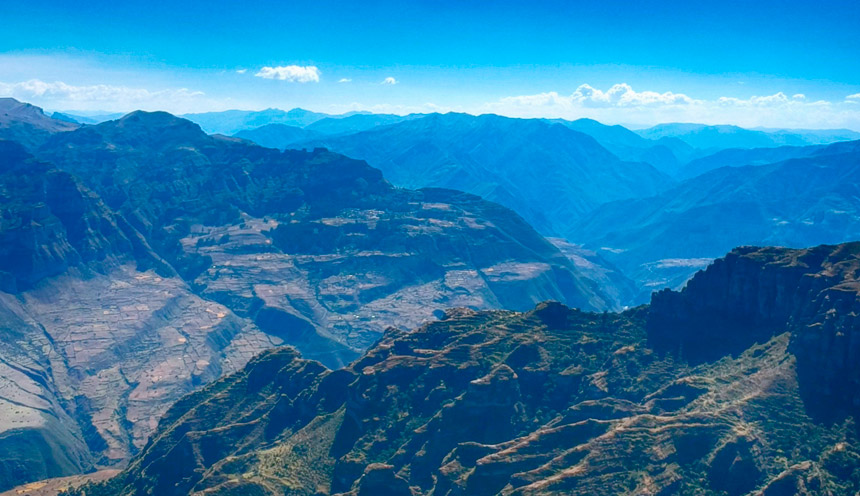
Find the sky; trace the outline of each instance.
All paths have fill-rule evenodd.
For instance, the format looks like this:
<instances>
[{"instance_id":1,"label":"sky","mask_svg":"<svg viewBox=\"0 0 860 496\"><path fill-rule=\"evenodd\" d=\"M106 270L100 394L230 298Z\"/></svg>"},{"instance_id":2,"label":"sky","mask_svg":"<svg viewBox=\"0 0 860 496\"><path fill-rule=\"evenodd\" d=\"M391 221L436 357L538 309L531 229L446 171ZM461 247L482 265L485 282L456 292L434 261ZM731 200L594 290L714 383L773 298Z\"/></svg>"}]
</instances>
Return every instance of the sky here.
<instances>
[{"instance_id":1,"label":"sky","mask_svg":"<svg viewBox=\"0 0 860 496\"><path fill-rule=\"evenodd\" d=\"M620 1L446 1L188 1L4 1L0 2L0 96L10 96L53 110L123 112L138 109L187 113L230 109L301 108L332 113L359 110L396 113L458 111L528 117L594 118L606 123L642 127L662 122L699 122L747 127L860 128L860 1Z\"/></svg>"}]
</instances>

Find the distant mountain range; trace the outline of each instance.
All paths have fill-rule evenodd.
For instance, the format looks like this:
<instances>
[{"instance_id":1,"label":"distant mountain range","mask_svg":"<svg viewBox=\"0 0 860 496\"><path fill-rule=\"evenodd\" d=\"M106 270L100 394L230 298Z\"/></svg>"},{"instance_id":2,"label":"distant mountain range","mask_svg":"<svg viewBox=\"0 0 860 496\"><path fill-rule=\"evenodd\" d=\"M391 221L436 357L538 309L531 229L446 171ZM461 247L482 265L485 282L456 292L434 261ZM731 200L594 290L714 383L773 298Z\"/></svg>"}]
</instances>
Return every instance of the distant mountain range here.
<instances>
[{"instance_id":1,"label":"distant mountain range","mask_svg":"<svg viewBox=\"0 0 860 496\"><path fill-rule=\"evenodd\" d=\"M78 124L96 124L121 118L126 113L104 112L55 112L51 113L51 117L55 119Z\"/></svg>"},{"instance_id":2,"label":"distant mountain range","mask_svg":"<svg viewBox=\"0 0 860 496\"><path fill-rule=\"evenodd\" d=\"M747 129L730 125L711 125L684 123L660 124L647 129L631 130L619 125L606 125L590 119L585 118L574 120L552 119L546 121L560 124L590 136L622 160L648 163L671 176L678 174L686 163L728 148L765 148L816 145L860 139L860 132L843 129L781 129L761 128ZM377 127L425 117L426 114L393 115L364 112L350 112L334 115L297 108L288 111L273 108L259 111L232 110L181 115L198 124L208 133L231 135L243 132L245 138L253 141L253 130L273 124L304 128L328 136L356 133ZM93 124L120 118L123 114L104 112L86 112L63 111L52 114L55 119L82 124ZM279 142L270 142L272 147L283 149L301 142L288 135Z\"/></svg>"},{"instance_id":3,"label":"distant mountain range","mask_svg":"<svg viewBox=\"0 0 860 496\"><path fill-rule=\"evenodd\" d=\"M544 121L458 114L435 114L352 133L301 140L300 133L288 133L282 138L254 130L241 132L244 138L280 148L327 148L362 159L381 169L392 182L405 187L444 186L472 192L510 207L545 234L560 236L606 258L640 286L638 295L626 302L631 304L645 302L653 289L678 286L720 254L740 244L783 244L799 246L852 240L853 217L849 213L842 230L838 224L820 229L801 228L804 234L789 234L786 227L772 228L773 223L794 222L782 218L791 205L815 200L821 191L799 192L800 203L788 185L758 196L745 193L750 180L741 174L763 174L765 170L701 175L727 167L754 168L794 159L850 152L855 142L831 145L809 144L850 139L859 134L844 130L749 130L731 126L668 124L637 132L618 126L607 126L589 119ZM791 176L778 171L773 186L787 180L799 188L806 183L802 173ZM754 197L743 204L726 190ZM769 188L770 177L756 183L761 192ZM857 176L850 170L843 180L855 185ZM845 192L834 192L841 200L850 202L851 195ZM681 182L654 174L655 169ZM574 131L566 133L551 125L564 127ZM777 146L786 143L799 143L805 146ZM643 170L642 161L656 167ZM628 199L616 205L612 197ZM755 205L766 198L770 206Z\"/></svg>"},{"instance_id":4,"label":"distant mountain range","mask_svg":"<svg viewBox=\"0 0 860 496\"><path fill-rule=\"evenodd\" d=\"M697 150L680 139L669 137L662 137L658 139L650 139L644 138L635 132L619 125L608 126L591 119L580 119L572 121L557 119L551 121L591 136L607 149L624 160L642 162L647 162L666 174L675 175L683 164L697 154Z\"/></svg>"},{"instance_id":5,"label":"distant mountain range","mask_svg":"<svg viewBox=\"0 0 860 496\"><path fill-rule=\"evenodd\" d=\"M404 116L389 114L377 114L355 113L350 115L328 117L317 121L305 127L309 130L328 136L354 133L368 130L380 126L399 123L405 121L422 118L425 114L412 114Z\"/></svg>"},{"instance_id":6,"label":"distant mountain range","mask_svg":"<svg viewBox=\"0 0 860 496\"><path fill-rule=\"evenodd\" d=\"M600 204L617 199L650 196L670 186L673 181L652 166L642 162L625 162L603 147L592 137L559 124L538 120L513 119L492 115L475 116L449 113L431 115L357 133L330 137L294 144L298 147L322 147L368 161L396 185L410 188L432 186L467 191L512 208L544 234L565 236L575 219Z\"/></svg>"},{"instance_id":7,"label":"distant mountain range","mask_svg":"<svg viewBox=\"0 0 860 496\"><path fill-rule=\"evenodd\" d=\"M328 114L314 112L298 108L287 111L272 108L260 111L247 111L235 110L190 114L182 116L198 124L206 133L231 135L243 130L251 129L271 124L283 124L300 127L304 127L322 119L332 117Z\"/></svg>"},{"instance_id":8,"label":"distant mountain range","mask_svg":"<svg viewBox=\"0 0 860 496\"><path fill-rule=\"evenodd\" d=\"M804 149L771 149L775 158L798 153L801 157L763 165L723 167L685 181L655 197L609 203L596 208L577 225L570 237L601 253L620 267L625 274L653 289L680 284L710 259L737 245L774 245L800 247L818 243L837 243L860 238L860 140ZM761 155L763 150L750 150L750 155Z\"/></svg>"},{"instance_id":9,"label":"distant mountain range","mask_svg":"<svg viewBox=\"0 0 860 496\"><path fill-rule=\"evenodd\" d=\"M694 271L704 267L712 258L738 244L775 243L797 246L851 240L838 232L809 230L803 237L777 235L764 220L749 223L747 230L734 227L745 214L730 204L736 200L717 194L705 202L695 195L711 190L713 178L736 175L728 171L701 180L700 176L727 167L753 167L826 154L827 143L855 138L860 134L846 130L745 129L734 126L709 126L697 124L666 124L636 131L583 118L576 121L513 119L489 115L443 114L398 116L360 113L329 116L297 109L293 111L231 112L203 114L194 118L229 121L231 126L247 126L279 119L293 124L270 124L237 132L236 136L272 148L326 148L368 161L397 186L410 188L445 187L467 191L502 204L516 211L543 234L564 238L586 252L600 254L601 263L615 264L620 272L639 283L639 294L626 303L645 302L652 288L680 286ZM703 201L715 212L706 223L695 216ZM786 193L771 202L777 210L797 200ZM659 242L644 241L669 228L675 230ZM641 257L634 238L656 252ZM628 241L609 242L629 230ZM613 286L615 295L629 294L628 290ZM626 211L613 203L620 200L630 207ZM761 212L753 209L749 218L757 218ZM737 216L716 214L722 209ZM689 219L676 218L684 211ZM654 218L642 219L647 211ZM688 207L675 207L688 201Z\"/></svg>"},{"instance_id":10,"label":"distant mountain range","mask_svg":"<svg viewBox=\"0 0 860 496\"><path fill-rule=\"evenodd\" d=\"M806 157L814 154L823 149L826 145L811 145L807 146L788 146L757 148L733 148L722 150L710 155L692 160L683 166L676 176L680 180L692 178L722 167L735 167L749 165L764 165L794 158Z\"/></svg>"},{"instance_id":11,"label":"distant mountain range","mask_svg":"<svg viewBox=\"0 0 860 496\"><path fill-rule=\"evenodd\" d=\"M322 133L305 128L283 124L269 124L250 130L246 130L240 131L233 136L247 140L268 148L274 148L282 150L289 148L291 144L304 142L323 137Z\"/></svg>"},{"instance_id":12,"label":"distant mountain range","mask_svg":"<svg viewBox=\"0 0 860 496\"><path fill-rule=\"evenodd\" d=\"M860 139L860 133L854 131L842 129L834 130L810 130L794 129L790 130L770 129L747 129L730 125L720 125L712 126L700 124L674 123L657 125L653 127L636 131L640 136L650 139L675 138L679 139L691 146L706 151L713 151L730 148L751 148L785 146L783 145L798 146L821 144Z\"/></svg>"},{"instance_id":13,"label":"distant mountain range","mask_svg":"<svg viewBox=\"0 0 860 496\"><path fill-rule=\"evenodd\" d=\"M624 160L646 162L673 176L685 162L728 148L745 148L812 145L860 139L860 132L843 129L789 129L761 128L747 129L729 125L711 125L680 123L661 124L647 129L631 130L619 125L606 125L590 119L584 118L575 120L552 119L548 120L592 136L603 146ZM289 126L307 128L325 135L334 135L354 133L389 124L425 117L426 114L395 115L364 112L350 112L334 115L297 108L288 111L273 108L259 111L232 110L181 115L197 123L208 133L232 135L272 124L283 124ZM122 113L61 111L51 114L55 119L80 124L94 124L120 118ZM296 142L287 139L276 148L283 148Z\"/></svg>"}]
</instances>

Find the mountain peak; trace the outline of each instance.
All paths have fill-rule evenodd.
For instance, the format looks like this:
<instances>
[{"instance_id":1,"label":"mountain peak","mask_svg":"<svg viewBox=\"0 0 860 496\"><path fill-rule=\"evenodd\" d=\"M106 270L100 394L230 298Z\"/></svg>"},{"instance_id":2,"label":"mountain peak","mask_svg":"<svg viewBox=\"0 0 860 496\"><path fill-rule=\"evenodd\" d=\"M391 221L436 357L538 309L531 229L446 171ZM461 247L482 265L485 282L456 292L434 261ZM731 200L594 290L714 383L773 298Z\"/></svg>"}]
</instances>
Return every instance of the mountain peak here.
<instances>
[{"instance_id":1,"label":"mountain peak","mask_svg":"<svg viewBox=\"0 0 860 496\"><path fill-rule=\"evenodd\" d=\"M286 115L295 117L308 115L309 114L314 114L314 112L298 107L297 107L285 112L281 110L279 111L285 113ZM273 110L280 110L278 109L270 109Z\"/></svg>"},{"instance_id":2,"label":"mountain peak","mask_svg":"<svg viewBox=\"0 0 860 496\"><path fill-rule=\"evenodd\" d=\"M79 125L72 123L63 121L47 116L41 108L28 103L22 102L15 99L7 97L8 98L0 98L0 128L6 128L16 125L24 124L32 126L42 130L55 131L61 131L75 129Z\"/></svg>"},{"instance_id":3,"label":"mountain peak","mask_svg":"<svg viewBox=\"0 0 860 496\"><path fill-rule=\"evenodd\" d=\"M11 97L0 98L0 112L17 112L21 111L30 112L37 112L40 114L45 115L42 109L29 103L23 102Z\"/></svg>"},{"instance_id":4,"label":"mountain peak","mask_svg":"<svg viewBox=\"0 0 860 496\"><path fill-rule=\"evenodd\" d=\"M129 113L116 121L120 125L126 126L131 125L182 126L192 126L199 129L199 126L188 120L163 111L158 111L150 112L141 110L137 110Z\"/></svg>"},{"instance_id":5,"label":"mountain peak","mask_svg":"<svg viewBox=\"0 0 860 496\"><path fill-rule=\"evenodd\" d=\"M115 121L109 121L93 126L102 131L109 131L105 134L114 138L122 136L123 140L152 140L160 144L174 144L178 141L195 141L208 138L207 134L197 124L185 119L163 111L151 112L137 110L130 113Z\"/></svg>"}]
</instances>

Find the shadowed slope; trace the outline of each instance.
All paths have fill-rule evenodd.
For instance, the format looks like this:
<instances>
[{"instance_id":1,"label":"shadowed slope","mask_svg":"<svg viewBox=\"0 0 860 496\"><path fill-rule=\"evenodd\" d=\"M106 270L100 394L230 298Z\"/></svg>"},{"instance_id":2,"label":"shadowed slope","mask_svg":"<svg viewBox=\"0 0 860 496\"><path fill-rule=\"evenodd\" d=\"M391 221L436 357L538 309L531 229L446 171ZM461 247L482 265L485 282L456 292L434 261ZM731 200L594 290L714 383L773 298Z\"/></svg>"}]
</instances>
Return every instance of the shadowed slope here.
<instances>
[{"instance_id":1,"label":"shadowed slope","mask_svg":"<svg viewBox=\"0 0 860 496\"><path fill-rule=\"evenodd\" d=\"M431 115L350 135L324 138L310 142L309 146L323 146L349 156L366 160L373 166L379 168L392 183L409 188L433 186L457 189L476 194L515 210L543 234L566 235L574 220L598 204L613 200L652 195L672 183L665 175L645 163L624 162L601 146L591 137L561 125L539 120L514 119L493 115L474 116L450 113Z\"/></svg>"},{"instance_id":2,"label":"shadowed slope","mask_svg":"<svg viewBox=\"0 0 860 496\"><path fill-rule=\"evenodd\" d=\"M655 197L610 203L599 207L580 222L572 236L589 248L599 250L630 277L646 287L656 289L682 283L700 267L696 260L718 257L736 245L775 245L801 247L824 243L840 243L860 238L860 141L831 144L810 156L765 165L721 168L689 180ZM670 273L663 267L687 269L674 280L667 278Z\"/></svg>"}]
</instances>

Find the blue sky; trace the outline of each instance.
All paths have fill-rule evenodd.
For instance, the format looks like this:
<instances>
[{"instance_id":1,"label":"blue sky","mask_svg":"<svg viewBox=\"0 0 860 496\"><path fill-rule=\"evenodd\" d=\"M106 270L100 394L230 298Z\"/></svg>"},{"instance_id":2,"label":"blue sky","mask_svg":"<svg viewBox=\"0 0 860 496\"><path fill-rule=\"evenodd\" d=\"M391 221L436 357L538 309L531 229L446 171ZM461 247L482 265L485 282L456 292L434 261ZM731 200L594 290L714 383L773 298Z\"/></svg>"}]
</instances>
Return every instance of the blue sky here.
<instances>
[{"instance_id":1,"label":"blue sky","mask_svg":"<svg viewBox=\"0 0 860 496\"><path fill-rule=\"evenodd\" d=\"M6 2L0 9L0 92L53 109L125 111L140 108L187 112L232 108L301 107L331 112L359 109L396 112L446 110L573 118L585 116L639 126L671 120L774 126L860 128L860 1L720 1L482 2L468 1L261 2L93 1L83 2Z\"/></svg>"}]
</instances>

